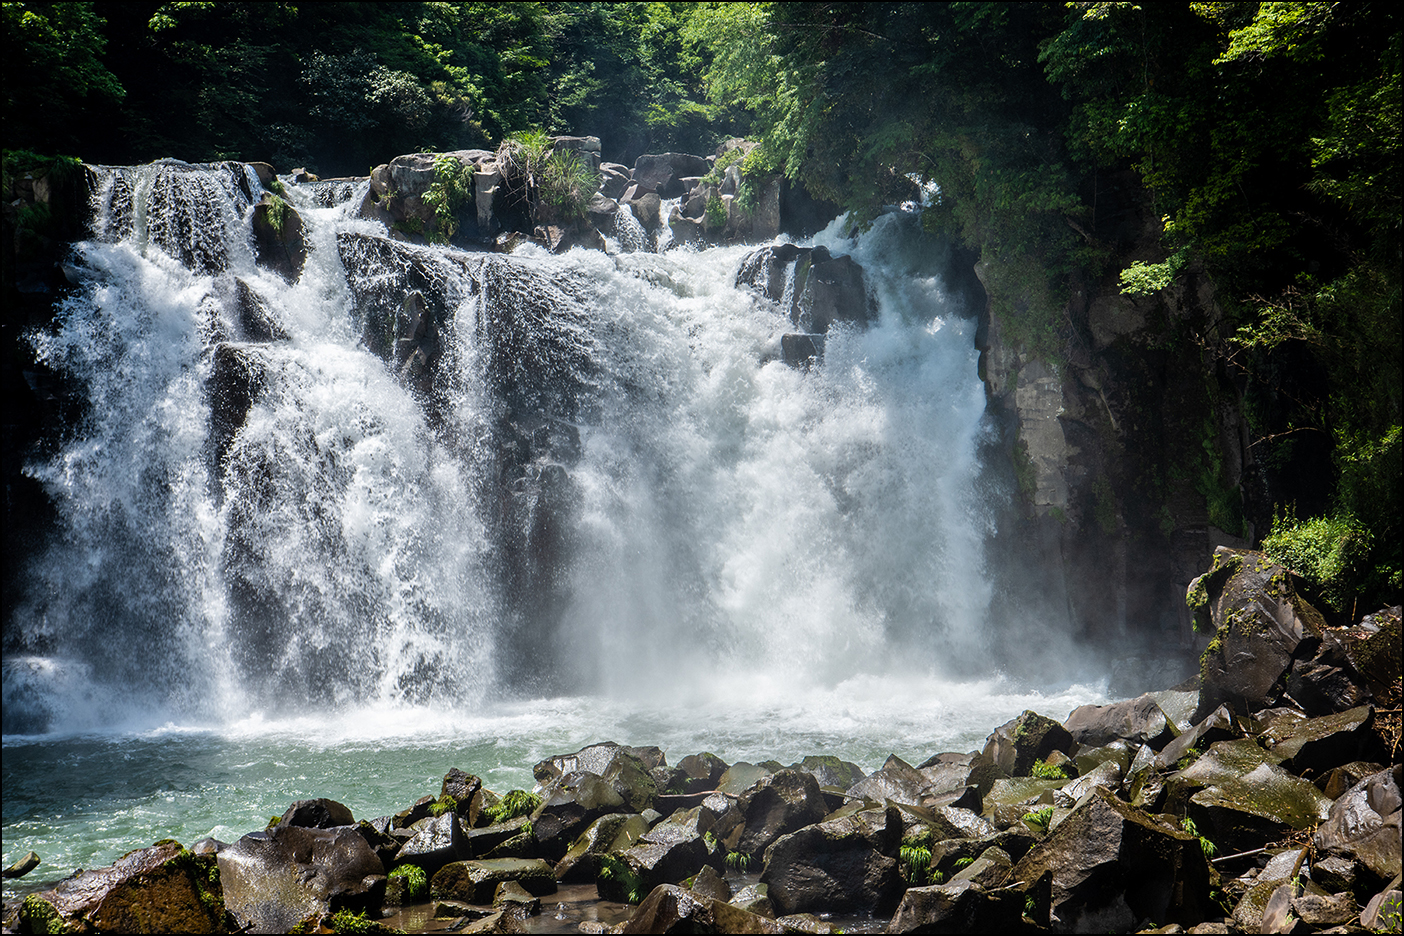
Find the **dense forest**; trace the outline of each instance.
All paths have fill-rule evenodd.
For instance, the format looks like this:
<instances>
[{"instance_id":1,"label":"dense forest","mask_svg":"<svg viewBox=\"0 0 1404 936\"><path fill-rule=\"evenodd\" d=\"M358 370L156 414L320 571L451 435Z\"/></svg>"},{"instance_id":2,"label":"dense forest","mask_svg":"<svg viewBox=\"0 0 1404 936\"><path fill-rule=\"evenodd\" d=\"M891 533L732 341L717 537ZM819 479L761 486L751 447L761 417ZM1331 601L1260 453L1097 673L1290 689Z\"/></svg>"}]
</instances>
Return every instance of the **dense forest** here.
<instances>
[{"instance_id":1,"label":"dense forest","mask_svg":"<svg viewBox=\"0 0 1404 936\"><path fill-rule=\"evenodd\" d=\"M630 163L643 152L713 152L721 140L742 134L762 143L747 159L747 171L780 173L865 222L929 184L922 224L977 252L1011 339L1056 363L1069 341L1065 297L1073 281L1118 280L1125 295L1155 294L1191 270L1211 277L1225 316L1213 336L1186 329L1164 339L1213 347L1212 366L1241 393L1268 502L1253 509L1242 492L1218 490L1211 469L1200 487L1216 526L1241 536L1245 509L1271 512L1256 538L1315 582L1338 610L1400 600L1401 560L1401 35L1398 17L1386 3L394 3L4 3L6 174L60 153L94 163L138 163L161 157L255 160L332 175L359 175L401 153L489 147L522 130L600 136L605 160ZM1151 202L1162 227L1154 255L1131 259L1116 189L1132 185Z\"/></svg>"}]
</instances>

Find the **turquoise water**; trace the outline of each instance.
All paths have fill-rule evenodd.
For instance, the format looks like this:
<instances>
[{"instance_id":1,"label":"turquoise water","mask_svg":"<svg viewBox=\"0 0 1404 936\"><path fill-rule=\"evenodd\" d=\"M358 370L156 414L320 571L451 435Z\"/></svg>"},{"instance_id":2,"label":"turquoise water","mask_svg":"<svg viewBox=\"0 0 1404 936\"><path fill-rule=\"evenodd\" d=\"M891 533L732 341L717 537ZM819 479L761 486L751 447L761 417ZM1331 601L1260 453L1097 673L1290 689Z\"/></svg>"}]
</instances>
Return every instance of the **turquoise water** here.
<instances>
[{"instance_id":1,"label":"turquoise water","mask_svg":"<svg viewBox=\"0 0 1404 936\"><path fill-rule=\"evenodd\" d=\"M220 728L169 726L125 733L36 738L6 737L3 752L3 845L6 865L33 849L44 860L39 869L19 881L5 881L6 897L33 891L77 869L106 866L129 850L171 836L188 845L208 835L227 841L261 828L296 799L323 795L343 802L361 819L398 811L425 794L437 794L442 776L452 766L475 773L496 792L532 787L532 764L600 740L659 745L674 764L687 754L710 750L729 762L774 758L786 764L810 754L838 754L872 772L892 753L916 764L938 751L975 749L992 729L1028 707L1061 720L1078 704L1105 700L1101 688L1081 685L1049 692L1022 691L997 679L962 684L919 678L858 678L828 689L768 692L765 686L734 687L711 701L697 699L674 705L580 697L501 704L469 713L408 709L363 711L331 718L277 721L254 718Z\"/></svg>"}]
</instances>

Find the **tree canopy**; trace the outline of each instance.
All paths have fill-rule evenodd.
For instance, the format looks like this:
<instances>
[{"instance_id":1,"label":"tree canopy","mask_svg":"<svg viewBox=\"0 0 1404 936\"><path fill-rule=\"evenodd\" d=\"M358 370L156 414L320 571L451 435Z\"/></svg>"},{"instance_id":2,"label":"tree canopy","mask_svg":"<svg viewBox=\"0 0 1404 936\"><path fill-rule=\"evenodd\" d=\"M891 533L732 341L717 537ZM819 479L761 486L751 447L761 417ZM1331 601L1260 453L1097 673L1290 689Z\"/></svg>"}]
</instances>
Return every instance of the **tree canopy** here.
<instances>
[{"instance_id":1,"label":"tree canopy","mask_svg":"<svg viewBox=\"0 0 1404 936\"><path fill-rule=\"evenodd\" d=\"M888 205L938 192L924 202L923 223L979 251L996 313L1021 347L1054 360L1068 337L1060 299L1074 276L1141 294L1160 291L1191 267L1209 272L1229 319L1219 340L1230 365L1245 376L1258 459L1269 466L1290 463L1312 445L1328 454L1327 495L1296 508L1362 528L1385 579L1400 587L1400 511L1401 31L1391 5L1373 2L776 3L542 2L273 3L195 2L52 3L4 2L6 146L72 154L93 161L260 159L328 174L357 174L400 153L488 146L519 130L598 135L607 158L626 162L645 151L710 151L727 136L743 132L762 142L747 167L780 172L867 223ZM1150 199L1161 227L1158 257L1125 260L1128 233L1106 193L1128 179Z\"/></svg>"}]
</instances>

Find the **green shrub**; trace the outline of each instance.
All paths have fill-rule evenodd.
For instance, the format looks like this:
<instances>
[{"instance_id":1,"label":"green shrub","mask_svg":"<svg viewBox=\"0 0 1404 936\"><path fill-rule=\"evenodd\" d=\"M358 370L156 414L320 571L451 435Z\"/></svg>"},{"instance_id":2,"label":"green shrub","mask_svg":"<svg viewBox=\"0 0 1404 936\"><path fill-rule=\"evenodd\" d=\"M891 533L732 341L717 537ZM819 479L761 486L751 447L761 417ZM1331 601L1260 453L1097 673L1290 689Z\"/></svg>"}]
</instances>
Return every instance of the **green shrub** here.
<instances>
[{"instance_id":1,"label":"green shrub","mask_svg":"<svg viewBox=\"0 0 1404 936\"><path fill-rule=\"evenodd\" d=\"M719 196L712 196L707 200L705 211L706 228L715 230L725 226L727 219L726 203Z\"/></svg>"},{"instance_id":2,"label":"green shrub","mask_svg":"<svg viewBox=\"0 0 1404 936\"><path fill-rule=\"evenodd\" d=\"M451 155L440 155L435 162L435 179L423 197L423 202L435 211L436 229L430 236L433 241L446 242L452 238L458 227L456 215L459 208L473 198L474 168Z\"/></svg>"},{"instance_id":3,"label":"green shrub","mask_svg":"<svg viewBox=\"0 0 1404 936\"><path fill-rule=\"evenodd\" d=\"M1048 831L1053 812L1053 806L1046 806L1022 816L1022 821L1040 835Z\"/></svg>"},{"instance_id":4,"label":"green shrub","mask_svg":"<svg viewBox=\"0 0 1404 936\"><path fill-rule=\"evenodd\" d=\"M407 897L412 901L422 901L428 897L428 882L426 874L422 867L411 864L405 864L397 867L389 872L389 877L402 877L406 879Z\"/></svg>"},{"instance_id":5,"label":"green shrub","mask_svg":"<svg viewBox=\"0 0 1404 936\"><path fill-rule=\"evenodd\" d=\"M1292 510L1275 515L1271 533L1262 542L1263 551L1275 561L1295 572L1318 590L1325 602L1338 612L1349 612L1354 598L1367 571L1372 538L1368 530L1351 514L1340 510L1328 517L1298 520Z\"/></svg>"},{"instance_id":6,"label":"green shrub","mask_svg":"<svg viewBox=\"0 0 1404 936\"><path fill-rule=\"evenodd\" d=\"M600 860L598 876L601 881L618 883L628 903L635 904L641 903L645 896L642 881L637 872L623 859L615 855L606 854Z\"/></svg>"},{"instance_id":7,"label":"green shrub","mask_svg":"<svg viewBox=\"0 0 1404 936\"><path fill-rule=\"evenodd\" d=\"M1066 768L1061 765L1051 765L1043 760L1037 760L1031 769L1031 776L1035 778L1055 780L1067 779L1068 775Z\"/></svg>"},{"instance_id":8,"label":"green shrub","mask_svg":"<svg viewBox=\"0 0 1404 936\"><path fill-rule=\"evenodd\" d=\"M429 806L429 815L436 818L441 816L446 813L456 811L458 805L456 800L453 796L445 794Z\"/></svg>"},{"instance_id":9,"label":"green shrub","mask_svg":"<svg viewBox=\"0 0 1404 936\"><path fill-rule=\"evenodd\" d=\"M542 802L540 796L517 789L509 792L496 804L482 811L492 825L523 816L530 816Z\"/></svg>"}]
</instances>

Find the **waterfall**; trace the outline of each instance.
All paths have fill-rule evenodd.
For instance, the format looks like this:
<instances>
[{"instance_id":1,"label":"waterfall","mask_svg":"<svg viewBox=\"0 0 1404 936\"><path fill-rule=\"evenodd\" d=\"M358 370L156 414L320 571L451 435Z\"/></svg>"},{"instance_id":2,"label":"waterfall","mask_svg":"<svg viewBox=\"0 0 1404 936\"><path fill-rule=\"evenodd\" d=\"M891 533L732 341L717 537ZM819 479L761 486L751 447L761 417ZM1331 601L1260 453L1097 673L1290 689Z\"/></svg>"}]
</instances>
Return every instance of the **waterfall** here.
<instances>
[{"instance_id":1,"label":"waterfall","mask_svg":"<svg viewBox=\"0 0 1404 936\"><path fill-rule=\"evenodd\" d=\"M968 669L980 656L991 590L981 551L991 523L976 456L985 412L970 318L945 295L939 269L904 215L886 216L856 243L837 236L838 224L815 239L863 264L881 316L868 330L839 325L829 331L822 366L800 371L775 359L787 314L734 281L746 248L552 255L529 245L508 256L402 244L354 214L361 197L344 183L285 187L302 216L310 252L294 284L254 265L250 221L259 182L248 166L163 164L97 170L95 238L74 248L79 284L48 329L31 335L36 360L62 375L83 400L81 419L55 432L46 457L27 467L53 498L58 528L28 569L6 656L4 699L6 732L238 718L259 711L352 711L366 705L471 707L484 699L521 695L721 693L838 682L855 675ZM615 230L625 251L636 246L627 224Z\"/></svg>"}]
</instances>

